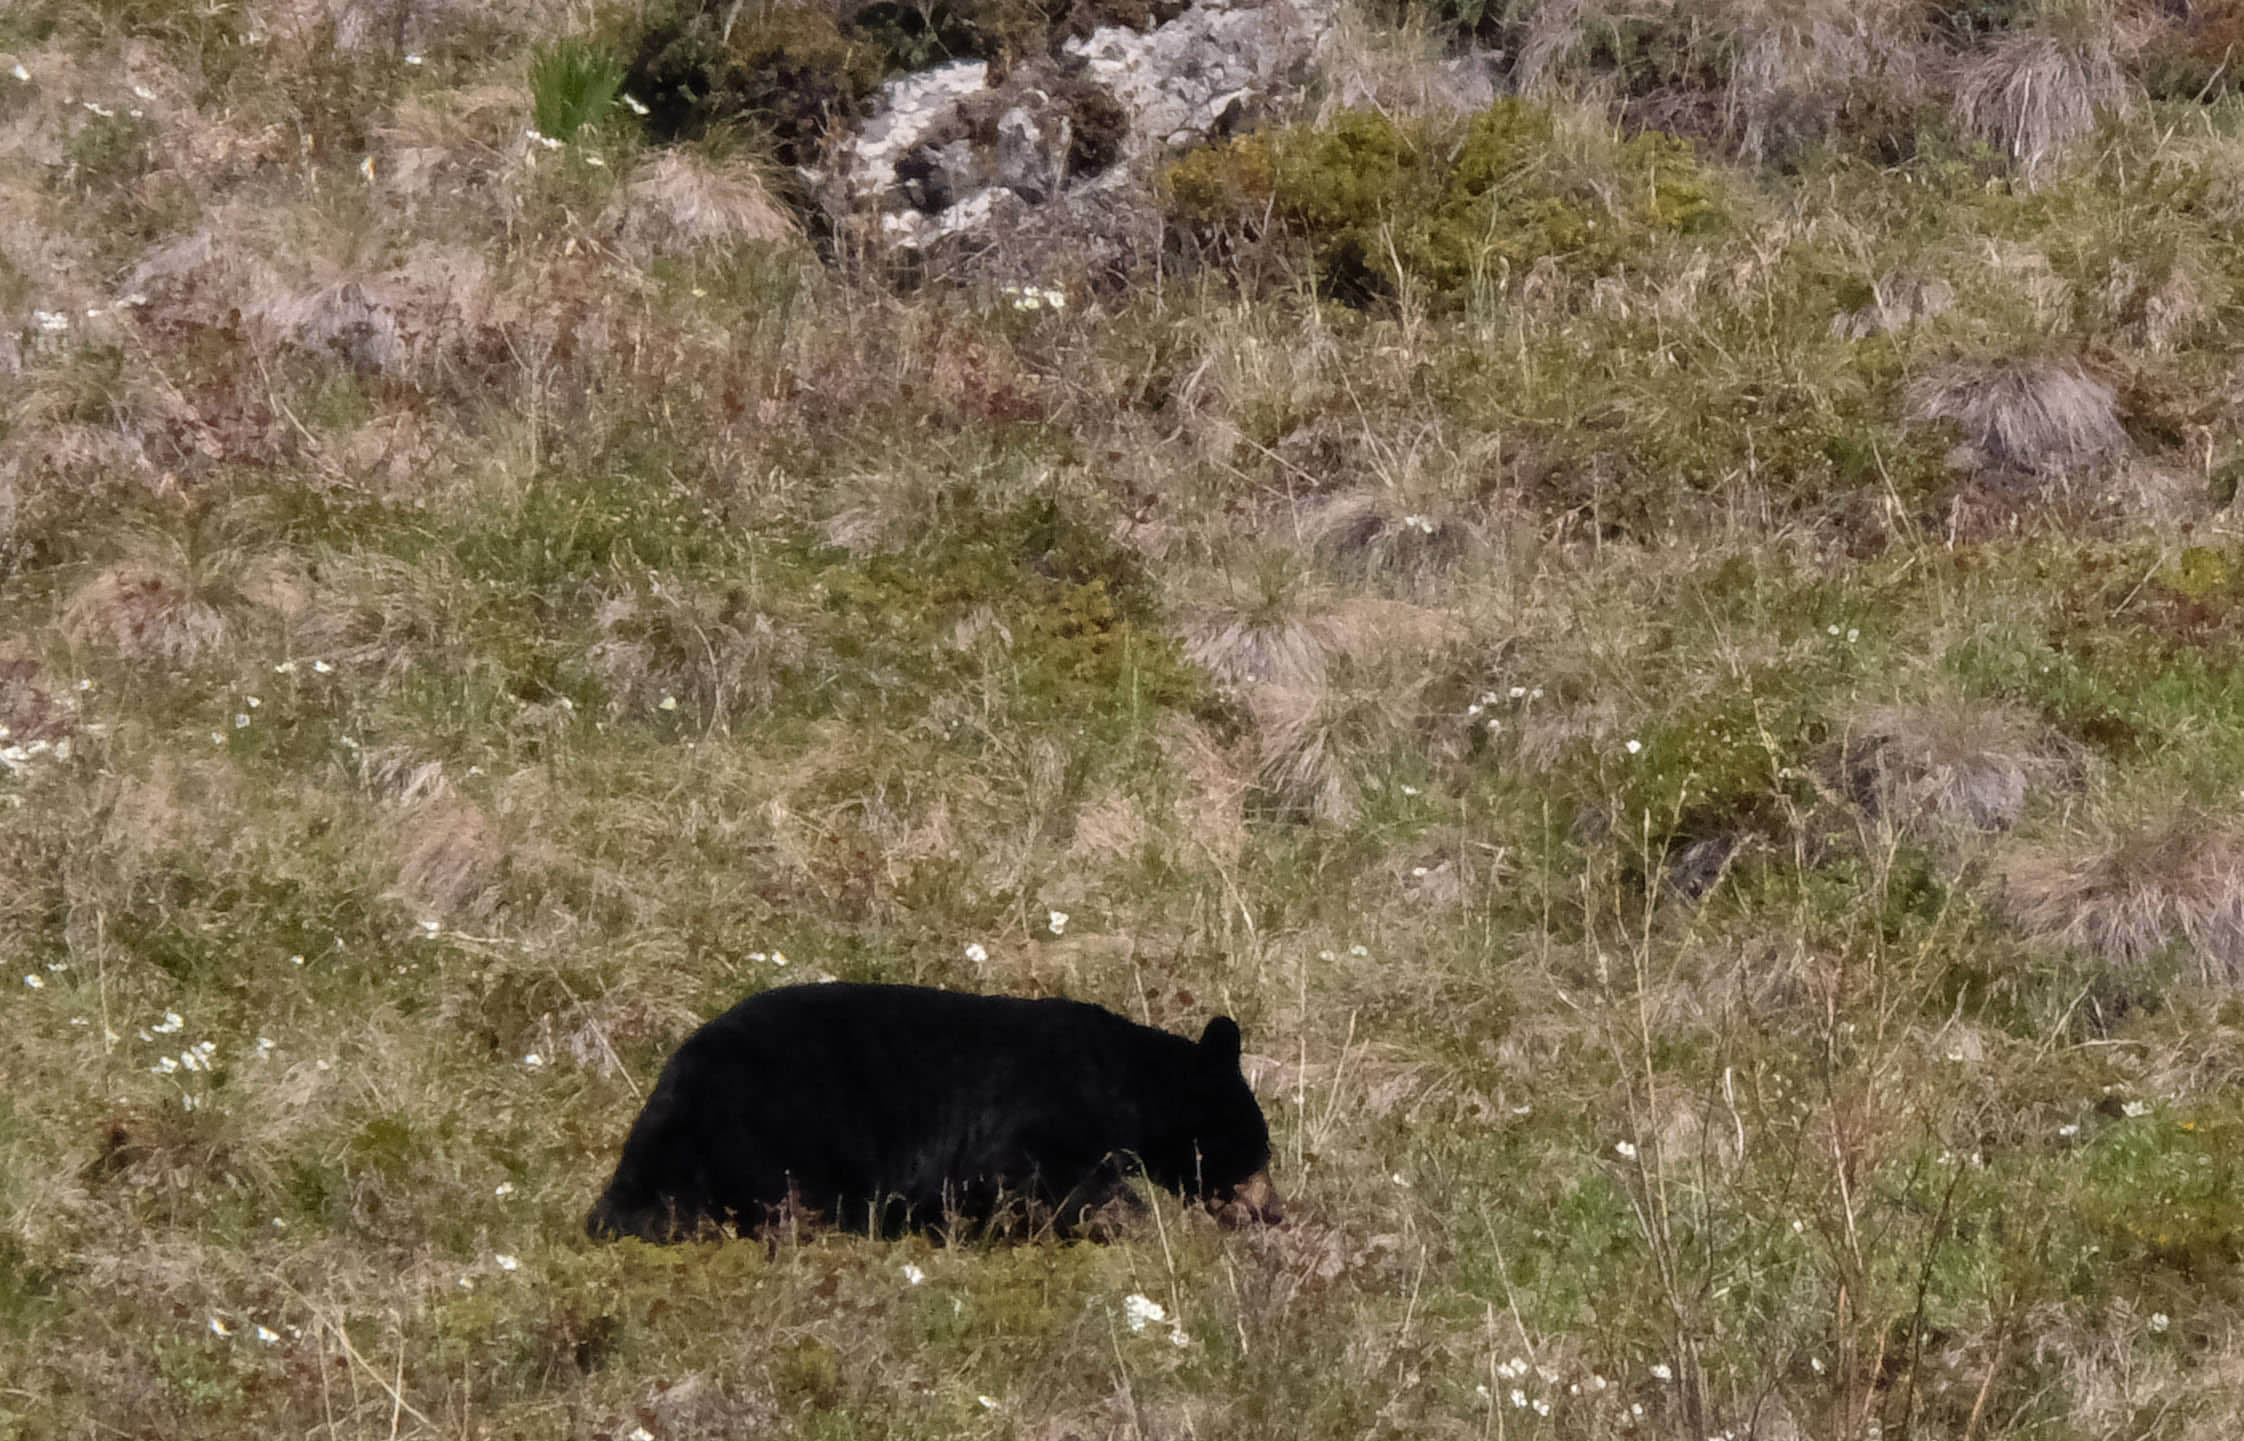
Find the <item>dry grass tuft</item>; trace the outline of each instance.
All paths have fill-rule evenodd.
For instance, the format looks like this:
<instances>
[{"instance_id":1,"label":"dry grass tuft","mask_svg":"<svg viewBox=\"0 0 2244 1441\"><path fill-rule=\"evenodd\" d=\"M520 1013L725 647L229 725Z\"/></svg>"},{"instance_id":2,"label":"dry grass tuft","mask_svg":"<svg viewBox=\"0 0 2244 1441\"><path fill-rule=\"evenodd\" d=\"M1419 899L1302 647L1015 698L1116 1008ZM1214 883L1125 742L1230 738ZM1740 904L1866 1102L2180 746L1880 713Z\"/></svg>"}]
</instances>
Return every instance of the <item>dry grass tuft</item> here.
<instances>
[{"instance_id":1,"label":"dry grass tuft","mask_svg":"<svg viewBox=\"0 0 2244 1441\"><path fill-rule=\"evenodd\" d=\"M2007 829L2017 823L2035 789L2064 782L2078 769L2056 739L2016 707L1954 700L1926 705L1878 707L1861 716L1837 751L1840 788L1864 811L1902 831L1959 838L1963 834Z\"/></svg>"},{"instance_id":2,"label":"dry grass tuft","mask_svg":"<svg viewBox=\"0 0 2244 1441\"><path fill-rule=\"evenodd\" d=\"M641 263L659 256L707 255L730 251L744 244L788 244L800 238L797 227L785 210L775 202L759 170L745 163L725 164L684 149L667 149L635 174L624 196L607 216L621 248Z\"/></svg>"},{"instance_id":3,"label":"dry grass tuft","mask_svg":"<svg viewBox=\"0 0 2244 1441\"><path fill-rule=\"evenodd\" d=\"M2177 945L2194 951L2205 980L2244 981L2244 831L2191 811L2158 825L2120 832L2093 849L2014 856L2002 869L2003 907L2015 924L2037 941L2088 950L2116 966L2136 966Z\"/></svg>"},{"instance_id":4,"label":"dry grass tuft","mask_svg":"<svg viewBox=\"0 0 2244 1441\"><path fill-rule=\"evenodd\" d=\"M1317 507L1306 520L1303 534L1343 573L1409 582L1435 579L1482 550L1485 538L1476 524L1451 510L1428 502L1416 502L1386 485L1333 498Z\"/></svg>"},{"instance_id":5,"label":"dry grass tuft","mask_svg":"<svg viewBox=\"0 0 2244 1441\"><path fill-rule=\"evenodd\" d=\"M185 579L144 564L126 564L104 571L74 595L63 615L64 632L74 641L106 646L128 659L187 666L221 646L229 630L222 614Z\"/></svg>"},{"instance_id":6,"label":"dry grass tuft","mask_svg":"<svg viewBox=\"0 0 2244 1441\"><path fill-rule=\"evenodd\" d=\"M1412 713L1413 687L1370 684L1346 688L1328 684L1312 686L1257 685L1244 697L1257 734L1257 783L1269 804L1284 814L1343 825L1356 816L1367 766L1402 733Z\"/></svg>"},{"instance_id":7,"label":"dry grass tuft","mask_svg":"<svg viewBox=\"0 0 2244 1441\"><path fill-rule=\"evenodd\" d=\"M1998 362L1956 367L1910 384L1907 410L1915 421L1954 421L1987 465L2061 477L2128 452L2129 440L2120 422L2115 391L2070 363Z\"/></svg>"},{"instance_id":8,"label":"dry grass tuft","mask_svg":"<svg viewBox=\"0 0 2244 1441\"><path fill-rule=\"evenodd\" d=\"M2087 28L2063 36L2039 29L2007 32L1964 62L1956 81L1952 106L1962 126L2016 163L2029 184L2038 184L2072 144L2094 128L2100 112L2130 109L2135 95L2111 31Z\"/></svg>"},{"instance_id":9,"label":"dry grass tuft","mask_svg":"<svg viewBox=\"0 0 2244 1441\"><path fill-rule=\"evenodd\" d=\"M602 637L592 648L587 659L608 688L612 709L618 714L687 707L714 728L768 705L788 668L802 658L802 638L755 607L745 591L699 592L658 585L652 593L616 596L603 604L596 618Z\"/></svg>"},{"instance_id":10,"label":"dry grass tuft","mask_svg":"<svg viewBox=\"0 0 2244 1441\"><path fill-rule=\"evenodd\" d=\"M505 845L478 807L453 797L415 806L401 820L396 841L398 893L424 915L460 920L487 919L498 903L497 880L505 860Z\"/></svg>"},{"instance_id":11,"label":"dry grass tuft","mask_svg":"<svg viewBox=\"0 0 2244 1441\"><path fill-rule=\"evenodd\" d=\"M1182 618L1186 655L1226 686L1236 688L1268 683L1295 690L1320 686L1326 677L1328 645L1323 624L1294 610L1291 597L1266 591L1260 594L1192 609Z\"/></svg>"}]
</instances>

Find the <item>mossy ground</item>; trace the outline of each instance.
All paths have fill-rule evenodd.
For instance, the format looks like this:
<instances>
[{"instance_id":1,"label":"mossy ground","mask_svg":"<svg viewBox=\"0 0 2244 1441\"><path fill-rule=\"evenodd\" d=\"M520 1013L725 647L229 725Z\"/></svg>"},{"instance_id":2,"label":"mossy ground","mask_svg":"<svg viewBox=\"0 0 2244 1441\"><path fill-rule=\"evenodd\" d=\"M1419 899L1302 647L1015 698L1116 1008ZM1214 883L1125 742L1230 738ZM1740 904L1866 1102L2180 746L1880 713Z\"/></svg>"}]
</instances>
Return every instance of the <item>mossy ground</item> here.
<instances>
[{"instance_id":1,"label":"mossy ground","mask_svg":"<svg viewBox=\"0 0 2244 1441\"><path fill-rule=\"evenodd\" d=\"M412 53L324 28L119 1L1 13L0 127L0 641L0 1436L1286 1436L2222 1438L2244 1412L2240 809L2244 804L2244 548L2233 522L2244 109L2218 86L2144 102L2032 188L1954 137L1754 165L1612 123L1614 95L1545 95L1451 121L1343 110L1185 159L1167 183L1196 265L1056 307L962 285L897 295L798 246L626 244L656 153L610 110L559 152L527 140L533 57L573 38L502 8L456 15ZM1230 1234L1168 1202L1115 1244L590 1245L580 1220L667 1049L745 991L824 975L1081 997L1181 1031L1235 1013L1273 1126L1289 1227ZM2105 388L2125 451L2076 468L2001 469L1910 407L1927 377L2066 364ZM763 174L779 129L693 152Z\"/></svg>"}]
</instances>

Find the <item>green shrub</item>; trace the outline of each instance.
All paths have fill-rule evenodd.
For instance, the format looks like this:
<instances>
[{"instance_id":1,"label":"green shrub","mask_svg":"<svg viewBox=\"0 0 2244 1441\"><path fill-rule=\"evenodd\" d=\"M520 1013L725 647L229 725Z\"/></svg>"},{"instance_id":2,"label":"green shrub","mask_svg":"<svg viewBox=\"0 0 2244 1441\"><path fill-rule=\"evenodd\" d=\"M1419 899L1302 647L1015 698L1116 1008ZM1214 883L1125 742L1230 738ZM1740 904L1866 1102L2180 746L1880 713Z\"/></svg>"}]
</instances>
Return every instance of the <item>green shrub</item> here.
<instances>
[{"instance_id":1,"label":"green shrub","mask_svg":"<svg viewBox=\"0 0 2244 1441\"><path fill-rule=\"evenodd\" d=\"M1530 102L1508 98L1477 114L1459 136L1428 122L1400 122L1373 110L1344 110L1329 126L1286 129L1195 153L1172 166L1162 180L1168 215L1181 230L1205 239L1257 234L1266 216L1309 250L1322 283L1336 296L1356 302L1392 293L1406 281L1453 299L1548 259L1582 274L1604 274L1656 235L1697 232L1720 219L1712 185L1683 139L1651 131L1610 149L1587 174L1573 156L1562 154L1550 110Z\"/></svg>"},{"instance_id":2,"label":"green shrub","mask_svg":"<svg viewBox=\"0 0 2244 1441\"><path fill-rule=\"evenodd\" d=\"M554 140L570 141L585 127L599 124L613 108L624 79L623 67L610 55L581 41L565 40L550 47L539 47L534 53L528 78L533 98L533 124L540 133Z\"/></svg>"}]
</instances>

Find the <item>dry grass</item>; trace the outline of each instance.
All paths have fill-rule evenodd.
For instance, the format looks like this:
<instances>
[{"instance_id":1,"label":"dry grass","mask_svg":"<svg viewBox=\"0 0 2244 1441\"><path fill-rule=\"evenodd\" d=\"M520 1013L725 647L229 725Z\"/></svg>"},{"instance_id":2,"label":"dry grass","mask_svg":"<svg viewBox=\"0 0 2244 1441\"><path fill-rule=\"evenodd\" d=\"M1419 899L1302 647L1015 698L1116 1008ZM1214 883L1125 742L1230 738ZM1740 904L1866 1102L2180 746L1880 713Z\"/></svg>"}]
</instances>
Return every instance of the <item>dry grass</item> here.
<instances>
[{"instance_id":1,"label":"dry grass","mask_svg":"<svg viewBox=\"0 0 2244 1441\"><path fill-rule=\"evenodd\" d=\"M2119 419L2117 396L2111 386L2067 362L1995 362L1951 367L1911 382L1907 404L1913 420L1950 421L1958 425L1981 463L2059 479L2127 453L2132 448Z\"/></svg>"},{"instance_id":2,"label":"dry grass","mask_svg":"<svg viewBox=\"0 0 2244 1441\"><path fill-rule=\"evenodd\" d=\"M2104 114L2124 111L2135 102L2136 88L2121 65L2123 38L2116 27L2089 24L2067 34L2032 28L2005 33L1965 60L1954 84L1953 108L1960 124L2017 165L2029 184L2039 184Z\"/></svg>"},{"instance_id":3,"label":"dry grass","mask_svg":"<svg viewBox=\"0 0 2244 1441\"><path fill-rule=\"evenodd\" d=\"M1953 843L1977 834L2015 827L2036 795L2075 778L2077 763L2069 748L2015 707L1951 700L1920 706L1889 705L1873 708L1852 722L1836 756L1842 789L1873 818L1900 831L1930 835Z\"/></svg>"},{"instance_id":4,"label":"dry grass","mask_svg":"<svg viewBox=\"0 0 2244 1441\"><path fill-rule=\"evenodd\" d=\"M625 252L642 264L657 256L708 256L732 252L751 244L785 245L799 241L798 226L774 200L759 169L740 161L724 163L680 150L659 153L636 172L608 220Z\"/></svg>"},{"instance_id":5,"label":"dry grass","mask_svg":"<svg viewBox=\"0 0 2244 1441\"><path fill-rule=\"evenodd\" d=\"M2095 847L2016 854L2002 866L2003 907L2025 934L2045 943L2081 948L2117 967L2137 967L2174 947L2185 947L2205 982L2233 982L2244 977L2244 833L2212 818L2187 810L2169 819L2115 833Z\"/></svg>"}]
</instances>

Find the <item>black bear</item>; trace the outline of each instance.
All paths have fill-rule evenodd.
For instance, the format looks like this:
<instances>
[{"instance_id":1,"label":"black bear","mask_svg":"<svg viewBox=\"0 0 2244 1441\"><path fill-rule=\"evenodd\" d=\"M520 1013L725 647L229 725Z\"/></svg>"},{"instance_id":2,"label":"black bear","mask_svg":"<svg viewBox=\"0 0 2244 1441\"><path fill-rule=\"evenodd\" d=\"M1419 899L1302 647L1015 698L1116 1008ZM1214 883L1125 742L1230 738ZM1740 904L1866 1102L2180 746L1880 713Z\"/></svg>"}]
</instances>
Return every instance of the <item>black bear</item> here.
<instances>
[{"instance_id":1,"label":"black bear","mask_svg":"<svg viewBox=\"0 0 2244 1441\"><path fill-rule=\"evenodd\" d=\"M781 987L751 997L695 1031L670 1059L628 1136L614 1177L585 1221L591 1236L673 1241L708 1233L727 1222L747 1233L804 1213L879 1235L995 1221L1016 1205L1071 1235L1096 1207L1131 1199L1126 1179L1132 1170L1233 1220L1282 1218L1270 1177L1268 1126L1240 1068L1240 1030L1228 1016L1212 1019L1197 1042L1077 1001L972 995L910 986L835 983Z\"/></svg>"}]
</instances>

